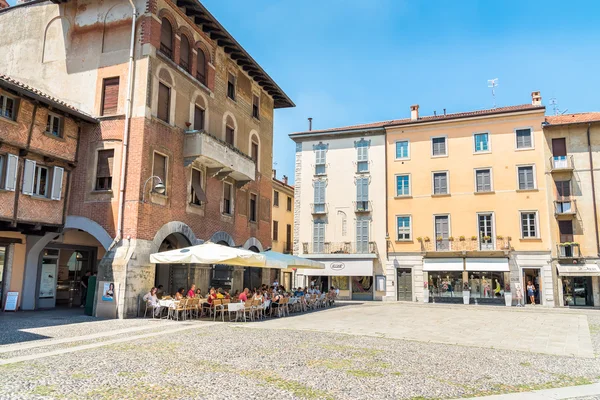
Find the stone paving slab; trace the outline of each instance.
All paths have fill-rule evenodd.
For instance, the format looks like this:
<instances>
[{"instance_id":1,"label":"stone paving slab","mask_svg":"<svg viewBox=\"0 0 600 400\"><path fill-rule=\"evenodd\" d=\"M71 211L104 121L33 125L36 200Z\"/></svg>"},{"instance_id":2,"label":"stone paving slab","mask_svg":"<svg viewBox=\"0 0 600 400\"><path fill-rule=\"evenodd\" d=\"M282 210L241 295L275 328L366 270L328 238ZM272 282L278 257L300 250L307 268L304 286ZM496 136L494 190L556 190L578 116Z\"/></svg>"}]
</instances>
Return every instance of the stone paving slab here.
<instances>
[{"instance_id":1,"label":"stone paving slab","mask_svg":"<svg viewBox=\"0 0 600 400\"><path fill-rule=\"evenodd\" d=\"M523 312L515 312L510 309L486 307L447 307L436 305L418 305L398 303L366 303L353 305L292 317L238 325L250 328L255 327L271 329L289 329L311 331L319 331L372 336L428 342L501 349L574 357L593 358L594 354L586 315L575 313L549 312L530 308ZM331 318L331 312L335 312L335 318Z\"/></svg>"},{"instance_id":2,"label":"stone paving slab","mask_svg":"<svg viewBox=\"0 0 600 400\"><path fill-rule=\"evenodd\" d=\"M600 399L600 383L595 384L561 388L540 390L524 393L517 393L497 395L481 397L473 397L469 400L593 400Z\"/></svg>"}]
</instances>

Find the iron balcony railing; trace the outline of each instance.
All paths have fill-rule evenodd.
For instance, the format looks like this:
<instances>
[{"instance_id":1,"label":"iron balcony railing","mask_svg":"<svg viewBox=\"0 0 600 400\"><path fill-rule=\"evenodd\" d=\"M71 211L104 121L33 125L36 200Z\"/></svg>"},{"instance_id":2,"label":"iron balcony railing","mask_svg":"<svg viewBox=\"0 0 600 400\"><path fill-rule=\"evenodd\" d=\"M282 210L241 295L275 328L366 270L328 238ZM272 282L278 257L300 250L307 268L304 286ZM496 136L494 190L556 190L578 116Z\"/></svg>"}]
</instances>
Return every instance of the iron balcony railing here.
<instances>
[{"instance_id":1,"label":"iron balcony railing","mask_svg":"<svg viewBox=\"0 0 600 400\"><path fill-rule=\"evenodd\" d=\"M558 258L567 259L574 259L581 258L580 246L578 243L569 242L565 243L557 244L557 252Z\"/></svg>"},{"instance_id":2,"label":"iron balcony railing","mask_svg":"<svg viewBox=\"0 0 600 400\"><path fill-rule=\"evenodd\" d=\"M376 242L303 242L303 253L306 254L373 254L377 253Z\"/></svg>"},{"instance_id":3,"label":"iron balcony railing","mask_svg":"<svg viewBox=\"0 0 600 400\"><path fill-rule=\"evenodd\" d=\"M360 213L368 213L372 211L372 205L371 201L354 201L354 206L355 212Z\"/></svg>"},{"instance_id":4,"label":"iron balcony railing","mask_svg":"<svg viewBox=\"0 0 600 400\"><path fill-rule=\"evenodd\" d=\"M170 59L172 59L172 49L161 43L160 46L159 51L164 54L164 55Z\"/></svg>"},{"instance_id":5,"label":"iron balcony railing","mask_svg":"<svg viewBox=\"0 0 600 400\"><path fill-rule=\"evenodd\" d=\"M478 239L477 237L465 237L464 240L460 238L446 239L439 240L426 238L419 238L421 243L422 251L431 252L467 251L489 251L510 250L510 239L502 237L502 238L488 238L486 237Z\"/></svg>"},{"instance_id":6,"label":"iron balcony railing","mask_svg":"<svg viewBox=\"0 0 600 400\"><path fill-rule=\"evenodd\" d=\"M577 211L576 200L571 199L563 199L555 200L554 203L555 217L572 217L576 215Z\"/></svg>"},{"instance_id":7,"label":"iron balcony railing","mask_svg":"<svg viewBox=\"0 0 600 400\"><path fill-rule=\"evenodd\" d=\"M550 160L551 172L567 171L573 171L574 168L573 157L571 154L566 156L552 156Z\"/></svg>"},{"instance_id":8,"label":"iron balcony railing","mask_svg":"<svg viewBox=\"0 0 600 400\"><path fill-rule=\"evenodd\" d=\"M205 75L200 73L201 72L197 72L196 75L196 79L201 83L206 86L206 77Z\"/></svg>"},{"instance_id":9,"label":"iron balcony railing","mask_svg":"<svg viewBox=\"0 0 600 400\"><path fill-rule=\"evenodd\" d=\"M328 207L327 203L311 203L311 210L312 214L316 215L327 214L328 208Z\"/></svg>"}]
</instances>

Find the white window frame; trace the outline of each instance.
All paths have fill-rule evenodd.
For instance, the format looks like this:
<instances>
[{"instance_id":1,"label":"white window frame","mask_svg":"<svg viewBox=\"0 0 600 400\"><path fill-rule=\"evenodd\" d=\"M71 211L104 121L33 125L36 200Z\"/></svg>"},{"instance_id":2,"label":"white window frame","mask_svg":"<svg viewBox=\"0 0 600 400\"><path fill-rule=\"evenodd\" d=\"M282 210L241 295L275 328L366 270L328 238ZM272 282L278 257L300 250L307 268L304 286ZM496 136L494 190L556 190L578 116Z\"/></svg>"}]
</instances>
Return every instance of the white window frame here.
<instances>
[{"instance_id":1,"label":"white window frame","mask_svg":"<svg viewBox=\"0 0 600 400\"><path fill-rule=\"evenodd\" d=\"M400 214L395 216L396 234L396 238L394 239L398 242L409 242L413 241L413 232L412 215L408 214ZM409 237L407 240L406 238L402 239L399 238L399 231L398 218L400 218L401 217L408 217L409 219Z\"/></svg>"},{"instance_id":2,"label":"white window frame","mask_svg":"<svg viewBox=\"0 0 600 400\"><path fill-rule=\"evenodd\" d=\"M430 154L431 158L439 158L448 157L449 153L449 146L448 135L437 135L439 136L434 136L430 137ZM434 155L433 151L434 147L433 143L434 139L438 139L440 138L444 138L445 140L445 147L446 153L442 155Z\"/></svg>"},{"instance_id":3,"label":"white window frame","mask_svg":"<svg viewBox=\"0 0 600 400\"><path fill-rule=\"evenodd\" d=\"M0 118L11 121L16 121L17 117L16 113L17 109L17 98L5 92L0 92L0 96L4 97L2 104L0 104ZM12 118L9 118L4 116L6 104L9 97L13 102L13 107L12 112L13 114Z\"/></svg>"},{"instance_id":4,"label":"white window frame","mask_svg":"<svg viewBox=\"0 0 600 400\"><path fill-rule=\"evenodd\" d=\"M536 165L534 164L518 164L520 165L516 165L515 169L516 173L516 185L517 191L533 191L538 190ZM520 189L519 174L519 168L523 168L521 167L533 167L533 179L534 187L530 189Z\"/></svg>"},{"instance_id":5,"label":"white window frame","mask_svg":"<svg viewBox=\"0 0 600 400\"><path fill-rule=\"evenodd\" d=\"M410 144L410 140L406 139L402 139L404 140L398 140L394 142L394 156L395 160L402 161L410 160L411 153ZM401 143L406 141L407 145L407 156L405 157L397 157L397 143Z\"/></svg>"},{"instance_id":6,"label":"white window frame","mask_svg":"<svg viewBox=\"0 0 600 400\"><path fill-rule=\"evenodd\" d=\"M50 198L49 187L51 188L50 181L51 181L50 168L44 165L40 165L36 163L35 165L34 176L33 191L31 195L37 197ZM45 194L39 194L40 188L41 172L37 171L42 169L46 170Z\"/></svg>"},{"instance_id":7,"label":"white window frame","mask_svg":"<svg viewBox=\"0 0 600 400\"><path fill-rule=\"evenodd\" d=\"M525 126L523 127L517 127L513 129L514 135L514 141L515 151L521 151L534 150L535 148L534 130L532 126ZM520 130L525 130L523 129L528 129L530 130L531 138L531 147L523 148L519 148L518 146L517 131Z\"/></svg>"},{"instance_id":8,"label":"white window frame","mask_svg":"<svg viewBox=\"0 0 600 400\"><path fill-rule=\"evenodd\" d=\"M410 173L406 173L404 174L395 174L394 179L395 197L398 198L403 198L412 196L412 178ZM398 190L397 179L401 176L407 176L408 178L408 189L409 193L407 194L398 194Z\"/></svg>"},{"instance_id":9,"label":"white window frame","mask_svg":"<svg viewBox=\"0 0 600 400\"><path fill-rule=\"evenodd\" d=\"M489 131L480 131L476 132L473 132L473 154L488 154L492 152L491 141L491 135ZM479 135L483 135L481 134L485 134L487 135L487 139L488 149L479 151L477 149L476 136Z\"/></svg>"},{"instance_id":10,"label":"white window frame","mask_svg":"<svg viewBox=\"0 0 600 400\"><path fill-rule=\"evenodd\" d=\"M478 249L482 248L481 247L481 239L479 229L479 216L482 215L491 215L492 223L492 233L491 242L495 250L496 248L496 229L495 212L493 211L483 211L481 212L476 212L476 227L475 231L477 232L477 238Z\"/></svg>"},{"instance_id":11,"label":"white window frame","mask_svg":"<svg viewBox=\"0 0 600 400\"><path fill-rule=\"evenodd\" d=\"M234 200L233 185L232 183L223 181L223 186L221 204L221 212L223 215L232 216L234 211L233 208ZM225 195L224 197L225 191L225 189L227 185L229 186L230 190L230 201L229 212L225 212L224 205ZM249 197L248 200L249 202ZM248 218L249 220L249 215Z\"/></svg>"},{"instance_id":12,"label":"white window frame","mask_svg":"<svg viewBox=\"0 0 600 400\"><path fill-rule=\"evenodd\" d=\"M449 171L447 170L442 170L438 171L432 171L431 176L431 192L432 196L445 196L450 194L450 180ZM445 173L447 182L447 192L445 193L435 193L435 186L434 175L437 174L442 174L440 173Z\"/></svg>"},{"instance_id":13,"label":"white window frame","mask_svg":"<svg viewBox=\"0 0 600 400\"><path fill-rule=\"evenodd\" d=\"M58 135L54 135L51 131L46 131L45 133L51 136L58 138L62 138L63 136L63 119L64 117L58 114L50 112L48 112L48 117L52 118L51 119L50 128L52 128L54 122L54 118L58 120Z\"/></svg>"},{"instance_id":14,"label":"white window frame","mask_svg":"<svg viewBox=\"0 0 600 400\"><path fill-rule=\"evenodd\" d=\"M519 220L518 219L519 222L520 238L525 240L532 239L532 240L541 239L540 230L539 218L539 214L538 210L519 210L518 214ZM534 213L535 215L535 221L534 219L535 224L536 236L532 237L524 237L523 233L522 218L522 214L524 214L525 213L529 213L527 214Z\"/></svg>"},{"instance_id":15,"label":"white window frame","mask_svg":"<svg viewBox=\"0 0 600 400\"><path fill-rule=\"evenodd\" d=\"M479 168L474 168L474 173L473 177L474 181L474 192L477 193L493 193L495 189L494 186L493 168L491 167L477 167ZM489 170L490 174L490 191L478 191L477 184L477 171L481 171L483 170Z\"/></svg>"}]
</instances>

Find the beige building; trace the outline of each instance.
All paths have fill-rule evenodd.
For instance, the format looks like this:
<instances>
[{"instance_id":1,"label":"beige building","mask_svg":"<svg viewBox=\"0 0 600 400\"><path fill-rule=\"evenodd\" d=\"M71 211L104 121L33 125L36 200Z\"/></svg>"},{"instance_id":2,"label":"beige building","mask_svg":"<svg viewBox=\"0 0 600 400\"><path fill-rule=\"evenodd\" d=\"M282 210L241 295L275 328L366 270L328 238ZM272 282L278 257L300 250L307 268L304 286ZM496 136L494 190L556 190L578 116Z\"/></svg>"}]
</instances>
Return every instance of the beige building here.
<instances>
[{"instance_id":1,"label":"beige building","mask_svg":"<svg viewBox=\"0 0 600 400\"><path fill-rule=\"evenodd\" d=\"M552 265L555 272L557 305L568 306L600 306L600 248L598 211L600 196L600 173L600 112L573 114L546 117L544 127L545 170L548 190L549 216L552 243Z\"/></svg>"},{"instance_id":2,"label":"beige building","mask_svg":"<svg viewBox=\"0 0 600 400\"><path fill-rule=\"evenodd\" d=\"M288 177L284 175L280 180L276 175L276 170L273 170L272 218L272 250L286 254L292 254L293 244L294 208L294 187L288 184ZM289 289L293 287L293 276L295 272L292 268L281 271L279 281L285 288Z\"/></svg>"}]
</instances>

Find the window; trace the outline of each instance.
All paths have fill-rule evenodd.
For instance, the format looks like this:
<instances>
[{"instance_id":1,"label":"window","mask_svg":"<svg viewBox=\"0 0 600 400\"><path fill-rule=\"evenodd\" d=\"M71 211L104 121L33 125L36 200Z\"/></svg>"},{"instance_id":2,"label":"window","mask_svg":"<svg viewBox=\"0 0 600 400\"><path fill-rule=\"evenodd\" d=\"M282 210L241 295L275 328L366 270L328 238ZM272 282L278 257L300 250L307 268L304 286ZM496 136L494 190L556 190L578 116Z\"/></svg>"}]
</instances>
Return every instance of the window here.
<instances>
[{"instance_id":1,"label":"window","mask_svg":"<svg viewBox=\"0 0 600 400\"><path fill-rule=\"evenodd\" d=\"M487 133L478 133L474 134L474 140L475 152L488 152L489 150L489 134Z\"/></svg>"},{"instance_id":2,"label":"window","mask_svg":"<svg viewBox=\"0 0 600 400\"><path fill-rule=\"evenodd\" d=\"M235 130L234 128L230 126L226 126L226 130L225 141L232 146L234 145L235 134Z\"/></svg>"},{"instance_id":3,"label":"window","mask_svg":"<svg viewBox=\"0 0 600 400\"><path fill-rule=\"evenodd\" d=\"M326 181L319 180L314 182L314 213L325 213L325 193Z\"/></svg>"},{"instance_id":4,"label":"window","mask_svg":"<svg viewBox=\"0 0 600 400\"><path fill-rule=\"evenodd\" d=\"M356 207L356 211L369 211L369 195L368 191L369 187L369 178L364 177L356 179L357 197Z\"/></svg>"},{"instance_id":5,"label":"window","mask_svg":"<svg viewBox=\"0 0 600 400\"><path fill-rule=\"evenodd\" d=\"M253 139L251 145L251 158L255 163L256 168L258 168L258 164L259 160L258 161L259 155L259 146L257 142Z\"/></svg>"},{"instance_id":6,"label":"window","mask_svg":"<svg viewBox=\"0 0 600 400\"><path fill-rule=\"evenodd\" d=\"M533 166L522 166L518 168L518 184L519 190L531 190L535 189L534 168Z\"/></svg>"},{"instance_id":7,"label":"window","mask_svg":"<svg viewBox=\"0 0 600 400\"><path fill-rule=\"evenodd\" d=\"M475 171L475 175L476 193L492 192L492 188L491 169L476 169Z\"/></svg>"},{"instance_id":8,"label":"window","mask_svg":"<svg viewBox=\"0 0 600 400\"><path fill-rule=\"evenodd\" d=\"M95 186L95 190L99 191L106 190L111 190L112 186L113 165L114 159L114 149L98 150L97 159L96 182Z\"/></svg>"},{"instance_id":9,"label":"window","mask_svg":"<svg viewBox=\"0 0 600 400\"><path fill-rule=\"evenodd\" d=\"M286 210L291 212L292 210L292 198L288 196L287 199L287 205Z\"/></svg>"},{"instance_id":10,"label":"window","mask_svg":"<svg viewBox=\"0 0 600 400\"><path fill-rule=\"evenodd\" d=\"M60 167L53 166L52 173L48 167L39 165L33 160L25 160L25 166L23 172L23 177L22 190L23 194L50 198L53 200L60 200L61 198L63 181L64 169Z\"/></svg>"},{"instance_id":11,"label":"window","mask_svg":"<svg viewBox=\"0 0 600 400\"><path fill-rule=\"evenodd\" d=\"M34 195L46 197L48 192L49 171L47 167L36 165L34 177L34 186L33 193Z\"/></svg>"},{"instance_id":12,"label":"window","mask_svg":"<svg viewBox=\"0 0 600 400\"><path fill-rule=\"evenodd\" d=\"M16 177L18 162L18 157L9 153L4 155L0 155L0 188L9 191L15 191L16 187Z\"/></svg>"},{"instance_id":13,"label":"window","mask_svg":"<svg viewBox=\"0 0 600 400\"><path fill-rule=\"evenodd\" d=\"M438 195L449 194L448 183L448 172L433 172L433 194Z\"/></svg>"},{"instance_id":14,"label":"window","mask_svg":"<svg viewBox=\"0 0 600 400\"><path fill-rule=\"evenodd\" d=\"M162 83L159 83L158 102L157 117L161 120L165 122L169 123L170 117L170 105L171 89L167 86Z\"/></svg>"},{"instance_id":15,"label":"window","mask_svg":"<svg viewBox=\"0 0 600 400\"><path fill-rule=\"evenodd\" d=\"M279 207L279 193L278 191L274 191L273 198L273 204L275 207Z\"/></svg>"},{"instance_id":16,"label":"window","mask_svg":"<svg viewBox=\"0 0 600 400\"><path fill-rule=\"evenodd\" d=\"M231 215L232 211L231 204L232 206L232 186L230 183L224 182L223 185L223 208L222 210L223 214Z\"/></svg>"},{"instance_id":17,"label":"window","mask_svg":"<svg viewBox=\"0 0 600 400\"><path fill-rule=\"evenodd\" d=\"M108 115L112 115L117 114L118 110L118 106L119 86L120 80L118 76L114 78L108 78L103 80L101 111L102 116Z\"/></svg>"},{"instance_id":18,"label":"window","mask_svg":"<svg viewBox=\"0 0 600 400\"><path fill-rule=\"evenodd\" d=\"M493 215L490 213L483 214L478 214L479 243L479 250L493 250L495 246L493 240L494 231L493 226Z\"/></svg>"},{"instance_id":19,"label":"window","mask_svg":"<svg viewBox=\"0 0 600 400\"><path fill-rule=\"evenodd\" d=\"M254 118L259 119L259 98L257 95L253 95L252 114L252 115Z\"/></svg>"},{"instance_id":20,"label":"window","mask_svg":"<svg viewBox=\"0 0 600 400\"><path fill-rule=\"evenodd\" d=\"M446 156L447 154L446 137L436 137L432 138L432 156L436 157L437 156Z\"/></svg>"},{"instance_id":21,"label":"window","mask_svg":"<svg viewBox=\"0 0 600 400\"><path fill-rule=\"evenodd\" d=\"M0 117L6 118L12 120L16 120L17 114L16 110L18 101L12 97L7 96L5 93L0 96Z\"/></svg>"},{"instance_id":22,"label":"window","mask_svg":"<svg viewBox=\"0 0 600 400\"><path fill-rule=\"evenodd\" d=\"M196 104L194 111L194 130L199 131L204 130L205 120L205 110L197 105Z\"/></svg>"},{"instance_id":23,"label":"window","mask_svg":"<svg viewBox=\"0 0 600 400\"><path fill-rule=\"evenodd\" d=\"M527 128L528 129L517 129L516 132L516 145L517 149L528 149L533 148L533 141L531 129Z\"/></svg>"},{"instance_id":24,"label":"window","mask_svg":"<svg viewBox=\"0 0 600 400\"><path fill-rule=\"evenodd\" d=\"M233 74L229 73L228 76L227 95L230 99L235 100L236 90L235 84L236 82L235 78Z\"/></svg>"},{"instance_id":25,"label":"window","mask_svg":"<svg viewBox=\"0 0 600 400\"><path fill-rule=\"evenodd\" d=\"M521 220L522 238L538 238L537 225L537 212L520 212Z\"/></svg>"},{"instance_id":26,"label":"window","mask_svg":"<svg viewBox=\"0 0 600 400\"><path fill-rule=\"evenodd\" d=\"M565 181L555 181L555 183L557 191L557 195L559 199L569 199L571 195L571 183L570 179Z\"/></svg>"},{"instance_id":27,"label":"window","mask_svg":"<svg viewBox=\"0 0 600 400\"><path fill-rule=\"evenodd\" d=\"M257 205L258 207L257 200L257 195L255 194L250 194L250 202L249 219L252 223L257 221Z\"/></svg>"},{"instance_id":28,"label":"window","mask_svg":"<svg viewBox=\"0 0 600 400\"><path fill-rule=\"evenodd\" d=\"M273 241L277 241L278 239L278 221L273 220L273 235L272 239Z\"/></svg>"},{"instance_id":29,"label":"window","mask_svg":"<svg viewBox=\"0 0 600 400\"><path fill-rule=\"evenodd\" d=\"M204 51L198 47L197 52L197 65L196 78L204 85L208 84L207 83L206 78L206 59Z\"/></svg>"},{"instance_id":30,"label":"window","mask_svg":"<svg viewBox=\"0 0 600 400\"><path fill-rule=\"evenodd\" d=\"M191 63L190 58L190 44L188 39L185 35L181 35L180 48L180 59L179 64L185 71L190 72L190 67Z\"/></svg>"},{"instance_id":31,"label":"window","mask_svg":"<svg viewBox=\"0 0 600 400\"><path fill-rule=\"evenodd\" d=\"M61 137L62 135L62 117L58 116L59 115L48 113L46 132L47 133L57 137Z\"/></svg>"},{"instance_id":32,"label":"window","mask_svg":"<svg viewBox=\"0 0 600 400\"><path fill-rule=\"evenodd\" d=\"M326 174L326 149L317 149L315 152L316 159L315 164L315 175L322 175Z\"/></svg>"},{"instance_id":33,"label":"window","mask_svg":"<svg viewBox=\"0 0 600 400\"><path fill-rule=\"evenodd\" d=\"M292 228L291 224L287 224L286 227L286 242L284 248L284 253L288 254L291 253L292 229Z\"/></svg>"},{"instance_id":34,"label":"window","mask_svg":"<svg viewBox=\"0 0 600 400\"><path fill-rule=\"evenodd\" d=\"M167 157L159 153L155 152L153 156L153 170L152 175L158 177L162 182L165 186L166 189L167 185L167 171L168 161ZM164 194L166 195L166 190Z\"/></svg>"},{"instance_id":35,"label":"window","mask_svg":"<svg viewBox=\"0 0 600 400\"><path fill-rule=\"evenodd\" d=\"M357 172L359 173L364 172L368 172L369 168L368 153L369 142L362 139L356 144L357 152Z\"/></svg>"},{"instance_id":36,"label":"window","mask_svg":"<svg viewBox=\"0 0 600 400\"><path fill-rule=\"evenodd\" d=\"M397 141L396 144L396 154L395 158L398 159L407 159L410 157L409 148L409 141Z\"/></svg>"},{"instance_id":37,"label":"window","mask_svg":"<svg viewBox=\"0 0 600 400\"><path fill-rule=\"evenodd\" d=\"M435 232L436 250L439 251L445 251L450 249L450 243L449 238L450 232L449 215L442 215L440 216L435 216L434 219Z\"/></svg>"},{"instance_id":38,"label":"window","mask_svg":"<svg viewBox=\"0 0 600 400\"><path fill-rule=\"evenodd\" d=\"M191 185L191 204L201 206L208 201L205 193L203 189L203 176L202 171L192 168Z\"/></svg>"},{"instance_id":39,"label":"window","mask_svg":"<svg viewBox=\"0 0 600 400\"><path fill-rule=\"evenodd\" d=\"M325 231L325 220L315 219L313 226L313 253L324 253Z\"/></svg>"},{"instance_id":40,"label":"window","mask_svg":"<svg viewBox=\"0 0 600 400\"><path fill-rule=\"evenodd\" d=\"M369 231L370 217L358 217L356 220L356 249L357 253L369 253Z\"/></svg>"},{"instance_id":41,"label":"window","mask_svg":"<svg viewBox=\"0 0 600 400\"><path fill-rule=\"evenodd\" d=\"M400 175L396 176L396 182L397 190L396 195L397 197L402 196L410 196L410 176L408 175Z\"/></svg>"},{"instance_id":42,"label":"window","mask_svg":"<svg viewBox=\"0 0 600 400\"><path fill-rule=\"evenodd\" d=\"M172 51L173 40L172 39L173 35L172 26L167 18L163 18L161 24L161 34L160 47L160 51L169 58L172 59L173 52Z\"/></svg>"},{"instance_id":43,"label":"window","mask_svg":"<svg viewBox=\"0 0 600 400\"><path fill-rule=\"evenodd\" d=\"M397 216L397 240L400 241L411 240L411 216Z\"/></svg>"}]
</instances>

